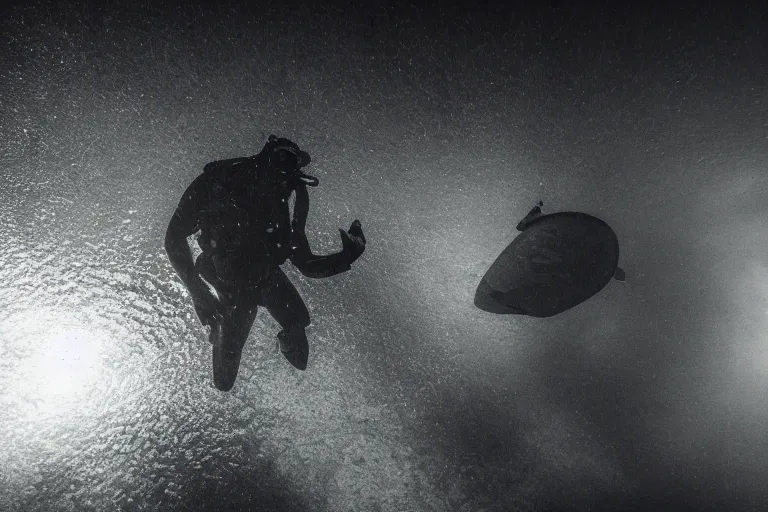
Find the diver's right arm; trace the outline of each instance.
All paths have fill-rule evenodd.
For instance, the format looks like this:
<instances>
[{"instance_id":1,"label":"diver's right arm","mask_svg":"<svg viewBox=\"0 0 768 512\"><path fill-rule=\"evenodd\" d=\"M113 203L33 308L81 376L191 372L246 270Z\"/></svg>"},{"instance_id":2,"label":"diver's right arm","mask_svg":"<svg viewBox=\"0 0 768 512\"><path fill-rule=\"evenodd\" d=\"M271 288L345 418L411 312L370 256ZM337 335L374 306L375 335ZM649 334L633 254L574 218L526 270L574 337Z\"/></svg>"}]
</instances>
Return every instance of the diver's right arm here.
<instances>
[{"instance_id":1,"label":"diver's right arm","mask_svg":"<svg viewBox=\"0 0 768 512\"><path fill-rule=\"evenodd\" d=\"M198 214L205 206L208 176L202 174L188 187L178 205L169 223L165 237L165 248L172 266L189 292L194 304L198 316L203 324L207 325L214 314L221 312L220 304L196 271L195 264L187 239L198 230L197 219Z\"/></svg>"},{"instance_id":2,"label":"diver's right arm","mask_svg":"<svg viewBox=\"0 0 768 512\"><path fill-rule=\"evenodd\" d=\"M191 250L187 241L187 237L195 232L184 234L188 231L184 227L184 220L179 215L177 211L172 218L167 229L165 239L165 248L172 266L181 279L185 286L190 289L194 283L196 274L194 262Z\"/></svg>"},{"instance_id":3,"label":"diver's right arm","mask_svg":"<svg viewBox=\"0 0 768 512\"><path fill-rule=\"evenodd\" d=\"M197 215L203 206L202 202L204 197L205 175L201 175L186 189L169 223L165 237L165 248L172 266L186 287L190 289L194 283L196 276L194 261L187 239L197 231Z\"/></svg>"}]
</instances>

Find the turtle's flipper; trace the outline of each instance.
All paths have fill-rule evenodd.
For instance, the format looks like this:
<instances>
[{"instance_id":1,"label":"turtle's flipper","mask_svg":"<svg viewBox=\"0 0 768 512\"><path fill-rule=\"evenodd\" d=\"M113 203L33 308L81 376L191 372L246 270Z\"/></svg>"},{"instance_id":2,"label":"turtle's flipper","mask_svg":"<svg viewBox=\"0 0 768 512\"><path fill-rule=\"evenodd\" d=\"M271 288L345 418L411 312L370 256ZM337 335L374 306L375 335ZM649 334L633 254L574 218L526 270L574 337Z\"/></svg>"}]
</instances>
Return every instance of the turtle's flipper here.
<instances>
[{"instance_id":1,"label":"turtle's flipper","mask_svg":"<svg viewBox=\"0 0 768 512\"><path fill-rule=\"evenodd\" d=\"M519 231L524 231L528 226L531 222L541 215L541 206L543 206L543 201L539 201L535 207L526 215L526 217L519 222L516 228Z\"/></svg>"},{"instance_id":2,"label":"turtle's flipper","mask_svg":"<svg viewBox=\"0 0 768 512\"><path fill-rule=\"evenodd\" d=\"M614 274L613 278L617 280L617 281L624 282L625 280L625 272L621 267L617 267Z\"/></svg>"}]
</instances>

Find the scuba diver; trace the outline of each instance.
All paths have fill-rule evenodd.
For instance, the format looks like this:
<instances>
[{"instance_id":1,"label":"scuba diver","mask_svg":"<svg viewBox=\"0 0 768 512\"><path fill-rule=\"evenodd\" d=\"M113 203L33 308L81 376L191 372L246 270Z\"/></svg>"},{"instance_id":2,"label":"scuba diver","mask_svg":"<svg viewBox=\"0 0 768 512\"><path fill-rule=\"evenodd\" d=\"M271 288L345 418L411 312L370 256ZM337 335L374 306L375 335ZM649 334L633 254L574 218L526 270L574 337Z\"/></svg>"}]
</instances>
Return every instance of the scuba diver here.
<instances>
[{"instance_id":1,"label":"scuba diver","mask_svg":"<svg viewBox=\"0 0 768 512\"><path fill-rule=\"evenodd\" d=\"M305 329L311 322L308 310L297 290L279 267L289 259L303 275L313 278L329 277L347 271L365 250L366 240L359 220L354 221L348 231L339 228L343 249L330 255L313 255L305 231L309 205L308 186L318 186L319 180L300 171L311 161L310 156L289 139L270 135L264 148L257 155L209 163L185 192L169 224L165 239L165 247L172 265L190 294L198 317L203 325L210 327L209 340L213 347L214 386L221 391L228 391L233 387L240 364L241 355L259 306L264 306L283 329L277 334L280 351L293 366L300 370L306 369L309 350ZM186 238L200 231L198 244L202 252L195 262ZM295 197L292 217L289 209L289 198L294 193Z\"/></svg>"}]
</instances>

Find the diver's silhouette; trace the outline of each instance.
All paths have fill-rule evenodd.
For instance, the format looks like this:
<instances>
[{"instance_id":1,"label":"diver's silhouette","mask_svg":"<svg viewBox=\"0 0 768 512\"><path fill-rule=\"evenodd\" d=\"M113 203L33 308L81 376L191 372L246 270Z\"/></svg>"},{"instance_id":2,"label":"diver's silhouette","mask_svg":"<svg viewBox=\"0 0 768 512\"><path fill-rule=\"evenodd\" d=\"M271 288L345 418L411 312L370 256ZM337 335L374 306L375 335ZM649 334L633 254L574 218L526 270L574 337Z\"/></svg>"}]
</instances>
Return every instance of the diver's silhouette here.
<instances>
[{"instance_id":1,"label":"diver's silhouette","mask_svg":"<svg viewBox=\"0 0 768 512\"><path fill-rule=\"evenodd\" d=\"M353 262L364 252L366 241L359 221L355 220L348 231L340 229L343 251L324 256L312 255L305 232L309 203L307 186L316 186L319 180L300 171L310 162L310 156L290 140L272 135L258 155L209 163L185 192L169 224L165 239L165 247L172 265L189 291L199 320L210 328L210 341L213 346L214 385L225 392L233 387L238 372L242 350L256 315L258 306L264 306L283 329L277 335L281 352L294 367L304 371L307 363L308 345L305 329L310 323L309 312L297 291L279 267L288 259L306 276L316 278L329 277L349 270ZM186 238L200 231L198 242L203 253L194 261ZM295 201L292 218L287 200L295 193ZM218 299L211 291L208 284L215 289Z\"/></svg>"}]
</instances>

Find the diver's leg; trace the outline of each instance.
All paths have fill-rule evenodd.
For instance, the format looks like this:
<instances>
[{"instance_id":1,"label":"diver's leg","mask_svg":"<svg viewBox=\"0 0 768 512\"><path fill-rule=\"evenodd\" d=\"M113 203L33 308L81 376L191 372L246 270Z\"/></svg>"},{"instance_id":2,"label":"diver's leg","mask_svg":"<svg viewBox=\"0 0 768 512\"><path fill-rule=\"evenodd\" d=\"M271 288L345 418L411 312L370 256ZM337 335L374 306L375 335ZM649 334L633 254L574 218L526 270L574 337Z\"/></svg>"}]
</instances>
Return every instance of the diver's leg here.
<instances>
[{"instance_id":1,"label":"diver's leg","mask_svg":"<svg viewBox=\"0 0 768 512\"><path fill-rule=\"evenodd\" d=\"M282 329L278 336L281 351L288 361L299 370L306 370L309 349L305 329L311 322L308 309L298 292L282 271L278 269L263 294L262 304L280 325Z\"/></svg>"},{"instance_id":2,"label":"diver's leg","mask_svg":"<svg viewBox=\"0 0 768 512\"><path fill-rule=\"evenodd\" d=\"M214 384L220 391L229 391L233 386L238 373L242 351L256 316L258 308L257 296L252 293L240 293L236 290L224 290L220 293L226 311L219 324L212 327L211 332L211 339L213 346L213 364Z\"/></svg>"},{"instance_id":3,"label":"diver's leg","mask_svg":"<svg viewBox=\"0 0 768 512\"><path fill-rule=\"evenodd\" d=\"M531 222L535 219L541 215L541 206L543 206L543 201L539 201L535 207L519 222L516 228L519 231L524 231Z\"/></svg>"},{"instance_id":4,"label":"diver's leg","mask_svg":"<svg viewBox=\"0 0 768 512\"><path fill-rule=\"evenodd\" d=\"M249 334L257 313L258 295L251 292L242 293L237 287L226 286L217 276L212 257L208 254L202 253L197 259L195 266L199 275L214 288L224 309L224 313L219 320L210 326L209 340L212 345L213 357L213 374L215 387L222 391L228 391L233 387L239 368L242 350Z\"/></svg>"}]
</instances>

